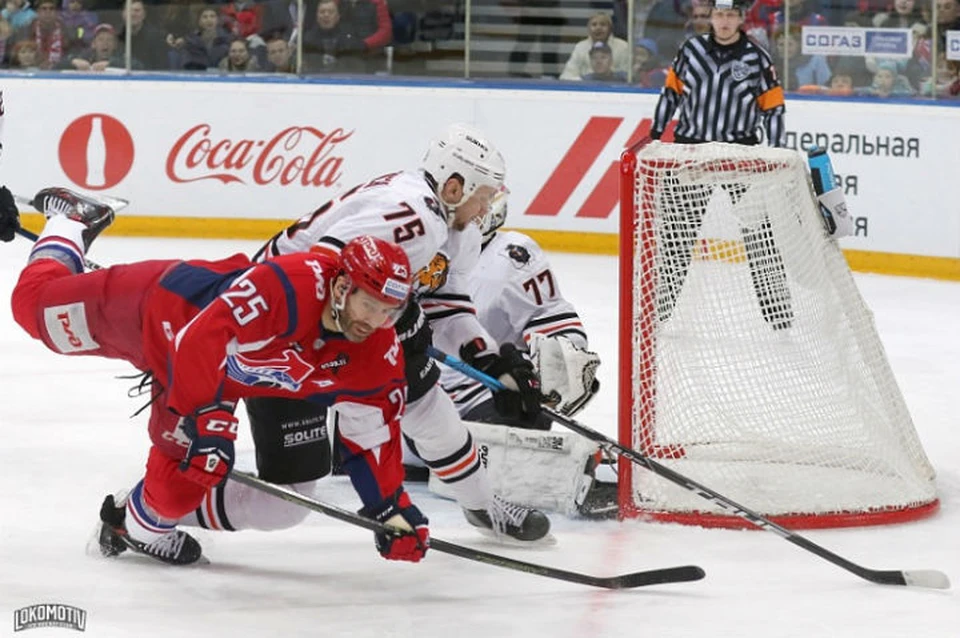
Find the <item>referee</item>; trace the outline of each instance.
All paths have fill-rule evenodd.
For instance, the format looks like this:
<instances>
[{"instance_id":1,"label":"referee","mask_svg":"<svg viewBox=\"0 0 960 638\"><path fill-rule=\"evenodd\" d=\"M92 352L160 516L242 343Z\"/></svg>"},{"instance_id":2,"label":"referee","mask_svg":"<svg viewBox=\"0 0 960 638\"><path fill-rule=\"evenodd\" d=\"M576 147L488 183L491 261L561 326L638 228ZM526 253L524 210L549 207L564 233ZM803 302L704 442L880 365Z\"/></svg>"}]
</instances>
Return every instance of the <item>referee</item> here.
<instances>
[{"instance_id":1,"label":"referee","mask_svg":"<svg viewBox=\"0 0 960 638\"><path fill-rule=\"evenodd\" d=\"M697 143L715 141L753 145L758 144L759 119L763 119L767 142L772 146L782 146L784 137L784 96L769 55L742 31L743 14L750 0L716 0L711 16L711 33L689 38L681 47L669 71L657 105L650 137L659 139L673 114L680 107L679 122L675 130L675 140L680 143Z\"/></svg>"},{"instance_id":2,"label":"referee","mask_svg":"<svg viewBox=\"0 0 960 638\"><path fill-rule=\"evenodd\" d=\"M711 33L691 37L681 46L669 71L657 105L650 136L659 139L675 111L680 110L674 137L676 143L691 144L710 142L757 145L761 142L761 119L765 138L770 146L782 146L784 141L784 96L769 54L742 31L744 12L751 0L715 0L711 15ZM694 245L713 191L709 185L682 184L678 176L667 170L660 195L665 218L658 231L661 247L657 307L659 319L665 322L671 315L689 269ZM765 214L762 220L740 229L752 281L763 318L774 330L784 330L792 326L793 312L783 261L774 241L774 232L769 218ZM746 183L720 183L735 207L749 187Z\"/></svg>"}]
</instances>

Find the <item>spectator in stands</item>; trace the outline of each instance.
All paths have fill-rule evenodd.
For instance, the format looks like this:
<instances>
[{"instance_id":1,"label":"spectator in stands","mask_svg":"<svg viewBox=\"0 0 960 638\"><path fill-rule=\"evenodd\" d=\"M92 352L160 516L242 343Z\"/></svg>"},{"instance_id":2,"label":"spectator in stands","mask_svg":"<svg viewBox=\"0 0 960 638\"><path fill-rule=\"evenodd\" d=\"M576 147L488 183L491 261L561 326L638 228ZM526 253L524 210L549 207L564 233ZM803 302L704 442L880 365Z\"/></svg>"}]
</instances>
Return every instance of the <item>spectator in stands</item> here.
<instances>
[{"instance_id":1,"label":"spectator in stands","mask_svg":"<svg viewBox=\"0 0 960 638\"><path fill-rule=\"evenodd\" d=\"M264 6L249 0L237 0L222 6L220 13L223 27L236 38L242 38L246 39L253 35L257 34L261 31Z\"/></svg>"},{"instance_id":2,"label":"spectator in stands","mask_svg":"<svg viewBox=\"0 0 960 638\"><path fill-rule=\"evenodd\" d=\"M854 90L855 84L854 77L849 67L838 67L833 72L827 86L823 92L825 95L840 96L849 96L854 94Z\"/></svg>"},{"instance_id":3,"label":"spectator in stands","mask_svg":"<svg viewBox=\"0 0 960 638\"><path fill-rule=\"evenodd\" d=\"M939 39L938 50L945 50L946 46L946 32L949 30L960 30L960 9L956 0L934 0L936 4L937 14L937 27L936 31Z\"/></svg>"},{"instance_id":4,"label":"spectator in stands","mask_svg":"<svg viewBox=\"0 0 960 638\"><path fill-rule=\"evenodd\" d=\"M60 18L70 35L71 40L80 41L88 45L92 42L98 22L96 13L85 9L83 0L63 0Z\"/></svg>"},{"instance_id":5,"label":"spectator in stands","mask_svg":"<svg viewBox=\"0 0 960 638\"><path fill-rule=\"evenodd\" d=\"M38 62L39 54L37 44L31 40L22 40L14 45L11 52L11 68L22 70L39 70Z\"/></svg>"},{"instance_id":6,"label":"spectator in stands","mask_svg":"<svg viewBox=\"0 0 960 638\"><path fill-rule=\"evenodd\" d=\"M613 70L613 55L610 47L605 41L598 41L593 43L589 53L589 58L591 66L591 72L582 76L581 80L595 82L607 82L622 83L627 81L627 73Z\"/></svg>"},{"instance_id":7,"label":"spectator in stands","mask_svg":"<svg viewBox=\"0 0 960 638\"><path fill-rule=\"evenodd\" d=\"M146 22L147 11L143 0L128 0L123 13L124 23L119 30L117 36L121 42L126 38L126 17L128 11L131 28L130 36L132 56L140 63L145 70L161 70L169 68L168 46L166 42L165 34L160 30Z\"/></svg>"},{"instance_id":8,"label":"spectator in stands","mask_svg":"<svg viewBox=\"0 0 960 638\"><path fill-rule=\"evenodd\" d=\"M393 41L392 24L386 0L339 0L339 10L341 22L349 32L362 40L366 51L371 53L380 52Z\"/></svg>"},{"instance_id":9,"label":"spectator in stands","mask_svg":"<svg viewBox=\"0 0 960 638\"><path fill-rule=\"evenodd\" d=\"M711 28L711 24L710 20L712 11L712 4L707 0L693 0L690 5L689 14L689 18L685 24L684 33L685 39L698 35L703 35L709 32Z\"/></svg>"},{"instance_id":10,"label":"spectator in stands","mask_svg":"<svg viewBox=\"0 0 960 638\"><path fill-rule=\"evenodd\" d=\"M960 96L960 61L948 60L944 51L939 51L936 78L930 77L923 79L920 85L920 95L929 97L954 98Z\"/></svg>"},{"instance_id":11,"label":"spectator in stands","mask_svg":"<svg viewBox=\"0 0 960 638\"><path fill-rule=\"evenodd\" d=\"M298 9L296 0L268 0L263 6L263 10L260 35L268 44L271 39L280 38L286 40L291 46L295 46L296 38L295 30L298 23L297 16Z\"/></svg>"},{"instance_id":12,"label":"spectator in stands","mask_svg":"<svg viewBox=\"0 0 960 638\"><path fill-rule=\"evenodd\" d=\"M810 92L806 87L827 85L831 77L831 71L824 55L805 55L801 53L801 25L794 24L788 29L784 29L781 24L773 33L774 49L772 57L774 64L781 76L781 82L786 90L791 91L804 90Z\"/></svg>"},{"instance_id":13,"label":"spectator in stands","mask_svg":"<svg viewBox=\"0 0 960 638\"><path fill-rule=\"evenodd\" d=\"M561 3L557 0L509 0L501 4L518 8L514 20L519 27L515 45L508 59L512 76L543 76L556 77L555 69L559 66L560 58L559 45L561 41L559 29L567 23L566 18L558 14ZM539 42L541 73L528 73L522 70L530 58L532 49Z\"/></svg>"},{"instance_id":14,"label":"spectator in stands","mask_svg":"<svg viewBox=\"0 0 960 638\"><path fill-rule=\"evenodd\" d=\"M857 91L860 95L867 95L884 98L914 96L915 92L908 79L899 72L896 61L884 59L877 63L877 67L872 84Z\"/></svg>"},{"instance_id":15,"label":"spectator in stands","mask_svg":"<svg viewBox=\"0 0 960 638\"><path fill-rule=\"evenodd\" d=\"M125 59L118 46L116 31L112 25L106 24L100 24L95 29L91 44L87 49L72 57L62 65L63 68L91 72L104 71L108 68L125 69ZM131 69L141 68L139 62L134 58L131 62Z\"/></svg>"},{"instance_id":16,"label":"spectator in stands","mask_svg":"<svg viewBox=\"0 0 960 638\"><path fill-rule=\"evenodd\" d=\"M691 0L657 0L648 13L644 29L644 35L654 40L663 59L672 59L677 53L681 44L690 36L685 32L692 10Z\"/></svg>"},{"instance_id":17,"label":"spectator in stands","mask_svg":"<svg viewBox=\"0 0 960 638\"><path fill-rule=\"evenodd\" d=\"M247 39L239 38L232 41L229 47L228 55L220 61L218 67L221 71L242 73L259 71L259 64L257 59L251 55Z\"/></svg>"},{"instance_id":18,"label":"spectator in stands","mask_svg":"<svg viewBox=\"0 0 960 638\"><path fill-rule=\"evenodd\" d=\"M636 38L633 57L633 84L645 88L662 88L666 79L667 71L660 61L656 43L652 38Z\"/></svg>"},{"instance_id":19,"label":"spectator in stands","mask_svg":"<svg viewBox=\"0 0 960 638\"><path fill-rule=\"evenodd\" d=\"M879 28L907 28L913 30L915 37L924 36L929 29L927 21L917 4L916 0L894 0L892 10L878 13L874 16L872 21L873 25Z\"/></svg>"},{"instance_id":20,"label":"spectator in stands","mask_svg":"<svg viewBox=\"0 0 960 638\"><path fill-rule=\"evenodd\" d=\"M579 80L592 72L590 53L594 44L599 42L606 43L612 52L613 71L626 74L630 64L630 50L627 42L612 35L612 20L608 14L600 12L591 17L587 25L588 37L576 44L560 76L561 80Z\"/></svg>"},{"instance_id":21,"label":"spectator in stands","mask_svg":"<svg viewBox=\"0 0 960 638\"><path fill-rule=\"evenodd\" d=\"M295 62L292 58L293 50L285 39L279 37L275 37L267 42L266 46L267 60L267 71L275 73L296 73Z\"/></svg>"},{"instance_id":22,"label":"spectator in stands","mask_svg":"<svg viewBox=\"0 0 960 638\"><path fill-rule=\"evenodd\" d=\"M361 37L342 21L339 11L339 4L334 0L319 0L316 11L314 26L305 30L303 43L304 71L312 73L338 72L349 73L362 73L366 71L366 61L363 56L366 46Z\"/></svg>"},{"instance_id":23,"label":"spectator in stands","mask_svg":"<svg viewBox=\"0 0 960 638\"><path fill-rule=\"evenodd\" d=\"M182 52L187 37L196 27L197 13L198 9L194 7L194 0L169 0L169 4L162 5L157 8L159 26L165 34L165 40L168 46L175 52Z\"/></svg>"},{"instance_id":24,"label":"spectator in stands","mask_svg":"<svg viewBox=\"0 0 960 638\"><path fill-rule=\"evenodd\" d=\"M17 31L23 29L36 19L37 14L30 6L27 0L7 0L5 7L0 14L2 18L8 22L13 31Z\"/></svg>"},{"instance_id":25,"label":"spectator in stands","mask_svg":"<svg viewBox=\"0 0 960 638\"><path fill-rule=\"evenodd\" d=\"M215 8L208 6L202 9L198 15L196 31L186 37L183 50L184 57L182 67L187 70L205 70L209 68L218 68L220 63L227 55L230 47L231 35L220 25L218 12Z\"/></svg>"},{"instance_id":26,"label":"spectator in stands","mask_svg":"<svg viewBox=\"0 0 960 638\"><path fill-rule=\"evenodd\" d=\"M817 0L785 0L790 9L790 17L791 25L804 26L824 26L828 24L827 18L817 11L818 7ZM772 14L768 30L771 34L775 30L784 26L786 11L782 8Z\"/></svg>"},{"instance_id":27,"label":"spectator in stands","mask_svg":"<svg viewBox=\"0 0 960 638\"><path fill-rule=\"evenodd\" d=\"M15 41L30 40L37 44L37 61L39 69L46 70L56 68L65 59L69 59L76 47L75 43L69 39L69 35L59 18L57 0L38 0L36 4L37 18L12 36Z\"/></svg>"}]
</instances>

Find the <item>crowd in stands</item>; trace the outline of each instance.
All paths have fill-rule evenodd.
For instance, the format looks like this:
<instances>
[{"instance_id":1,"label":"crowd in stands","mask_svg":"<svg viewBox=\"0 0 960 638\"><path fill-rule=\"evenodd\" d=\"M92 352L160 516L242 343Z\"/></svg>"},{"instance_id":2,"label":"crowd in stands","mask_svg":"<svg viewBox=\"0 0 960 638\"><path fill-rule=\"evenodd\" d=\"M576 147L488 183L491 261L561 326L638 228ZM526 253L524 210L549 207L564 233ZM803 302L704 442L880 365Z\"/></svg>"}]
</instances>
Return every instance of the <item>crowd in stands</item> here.
<instances>
[{"instance_id":1,"label":"crowd in stands","mask_svg":"<svg viewBox=\"0 0 960 638\"><path fill-rule=\"evenodd\" d=\"M390 71L395 48L425 52L444 50L436 42L461 40L461 47L451 49L462 56L464 3L429 0L237 0L229 2L173 0L7 0L0 16L0 60L4 68L29 71L201 71L217 73L366 74ZM925 96L960 97L960 63L945 55L947 30L960 30L960 0L756 0L745 15L744 31L771 54L787 92L830 95ZM636 0L631 11L626 0L576 3L590 8L590 17L578 25L563 16L564 0L489 0L484 5L509 14L516 27L515 46L504 53L504 76L512 75L507 64L525 64L534 50L540 54L544 67L563 70L538 76L566 81L631 84L643 88L661 88L675 52L687 38L710 32L710 0ZM802 52L801 37L803 26L844 26L910 29L912 33L912 56L898 58L809 55ZM561 40L562 29L583 29L580 41Z\"/></svg>"}]
</instances>

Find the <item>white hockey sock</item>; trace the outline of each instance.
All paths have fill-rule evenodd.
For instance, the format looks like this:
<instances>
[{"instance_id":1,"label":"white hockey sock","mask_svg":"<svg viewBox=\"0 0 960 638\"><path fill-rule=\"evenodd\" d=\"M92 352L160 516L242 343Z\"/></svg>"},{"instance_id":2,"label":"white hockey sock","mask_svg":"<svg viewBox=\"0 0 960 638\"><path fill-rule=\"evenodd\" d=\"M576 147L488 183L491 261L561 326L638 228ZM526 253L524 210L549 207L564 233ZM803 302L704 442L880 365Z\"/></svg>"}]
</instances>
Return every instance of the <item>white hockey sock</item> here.
<instances>
[{"instance_id":1,"label":"white hockey sock","mask_svg":"<svg viewBox=\"0 0 960 638\"><path fill-rule=\"evenodd\" d=\"M463 507L469 510L488 509L493 503L493 492L472 436L468 434L466 444L454 455L435 461L425 460L435 476L446 485L451 496Z\"/></svg>"},{"instance_id":2,"label":"white hockey sock","mask_svg":"<svg viewBox=\"0 0 960 638\"><path fill-rule=\"evenodd\" d=\"M28 259L28 263L44 258L55 259L68 267L75 273L80 273L84 271L83 261L84 256L82 232L87 228L83 223L60 216L56 216L49 219L33 248Z\"/></svg>"},{"instance_id":3,"label":"white hockey sock","mask_svg":"<svg viewBox=\"0 0 960 638\"><path fill-rule=\"evenodd\" d=\"M127 497L125 524L128 534L133 539L148 544L154 542L175 529L175 522L159 517L143 500L143 481L141 480Z\"/></svg>"},{"instance_id":4,"label":"white hockey sock","mask_svg":"<svg viewBox=\"0 0 960 638\"><path fill-rule=\"evenodd\" d=\"M266 531L289 528L299 524L310 513L308 509L282 500L248 486L229 481L227 483L209 490L198 508L180 520L180 524L184 525L224 531L237 531L245 529L253 529ZM311 481L287 486L304 495L312 496L317 481Z\"/></svg>"}]
</instances>

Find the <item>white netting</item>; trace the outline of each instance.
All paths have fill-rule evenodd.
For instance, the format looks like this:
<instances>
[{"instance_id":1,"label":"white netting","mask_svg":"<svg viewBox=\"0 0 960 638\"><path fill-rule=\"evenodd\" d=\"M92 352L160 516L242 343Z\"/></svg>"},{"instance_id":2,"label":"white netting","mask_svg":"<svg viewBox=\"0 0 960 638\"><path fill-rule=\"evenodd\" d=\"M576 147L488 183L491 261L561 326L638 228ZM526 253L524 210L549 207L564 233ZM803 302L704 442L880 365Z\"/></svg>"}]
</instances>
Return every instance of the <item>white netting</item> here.
<instances>
[{"instance_id":1,"label":"white netting","mask_svg":"<svg viewBox=\"0 0 960 638\"><path fill-rule=\"evenodd\" d=\"M635 232L632 259L634 304L624 328L632 327L632 386L621 398L632 402L632 446L765 516L814 516L896 512L935 504L934 472L923 451L870 316L839 248L824 232L801 153L788 150L720 144L686 145L652 143L638 153L635 175ZM640 509L656 512L722 512L703 499L638 468L632 478L635 503Z\"/></svg>"}]
</instances>

